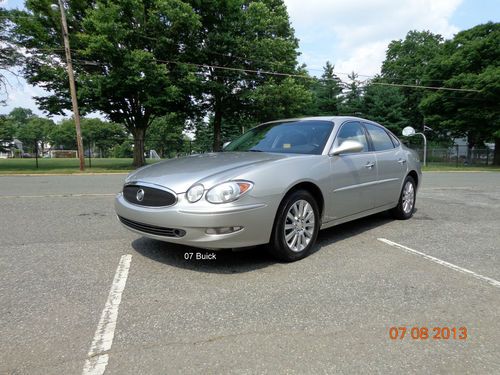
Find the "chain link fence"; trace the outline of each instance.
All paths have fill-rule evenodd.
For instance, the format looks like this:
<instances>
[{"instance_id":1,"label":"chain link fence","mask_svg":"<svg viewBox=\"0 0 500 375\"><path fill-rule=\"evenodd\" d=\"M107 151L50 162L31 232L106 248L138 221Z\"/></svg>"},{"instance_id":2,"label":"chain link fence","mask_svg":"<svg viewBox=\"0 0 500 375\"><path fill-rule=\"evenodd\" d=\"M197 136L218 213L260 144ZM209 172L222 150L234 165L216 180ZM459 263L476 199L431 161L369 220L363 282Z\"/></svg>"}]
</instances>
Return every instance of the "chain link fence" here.
<instances>
[{"instance_id":1,"label":"chain link fence","mask_svg":"<svg viewBox=\"0 0 500 375\"><path fill-rule=\"evenodd\" d=\"M488 147L478 148L470 148L466 145L456 145L449 147L427 147L427 166L440 165L451 167L478 166L486 166L493 165L494 150ZM145 158L150 162L162 159L170 159L195 154L212 152L212 142L202 142L185 139L166 141L160 139L148 138L144 142ZM133 139L128 139L121 143L104 143L106 147L102 146L102 140L84 139L84 154L87 168L92 168L93 161L107 159L133 159ZM47 145L42 149L38 143L28 153L17 149L6 155L8 157L33 159L32 168L38 168L38 159L44 159L77 158L76 150L65 150L58 147L47 147ZM420 160L423 160L423 149L421 145L407 145L419 153Z\"/></svg>"},{"instance_id":2,"label":"chain link fence","mask_svg":"<svg viewBox=\"0 0 500 375\"><path fill-rule=\"evenodd\" d=\"M487 148L469 148L468 145L455 145L448 148L427 148L427 165L444 165L452 167L475 166L484 166L493 165L494 154L494 150ZM413 149L418 153L421 161L423 160L423 155L424 151L423 148L418 148L410 146Z\"/></svg>"}]
</instances>

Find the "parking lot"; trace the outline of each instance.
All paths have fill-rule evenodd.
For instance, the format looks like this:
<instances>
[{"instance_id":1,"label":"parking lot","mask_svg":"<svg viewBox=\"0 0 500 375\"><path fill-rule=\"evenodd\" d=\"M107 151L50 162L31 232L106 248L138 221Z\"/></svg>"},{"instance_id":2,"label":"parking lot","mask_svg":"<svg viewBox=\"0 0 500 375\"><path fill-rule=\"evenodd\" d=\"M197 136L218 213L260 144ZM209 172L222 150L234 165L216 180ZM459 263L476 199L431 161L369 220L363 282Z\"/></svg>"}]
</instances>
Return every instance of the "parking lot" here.
<instances>
[{"instance_id":1,"label":"parking lot","mask_svg":"<svg viewBox=\"0 0 500 375\"><path fill-rule=\"evenodd\" d=\"M417 197L417 211L410 221L395 221L383 213L320 232L318 250L304 260L289 264L276 263L260 248L241 252L217 251L215 260L186 259L186 254L206 251L147 240L122 228L114 216L113 197L120 189L124 175L0 177L0 334L0 373L59 374L99 373L105 369L107 374L284 373L459 373L500 374L500 173L448 173L424 172L423 185ZM412 338L411 328L467 328L467 338ZM390 327L405 327L409 330L403 338L390 338Z\"/></svg>"}]
</instances>

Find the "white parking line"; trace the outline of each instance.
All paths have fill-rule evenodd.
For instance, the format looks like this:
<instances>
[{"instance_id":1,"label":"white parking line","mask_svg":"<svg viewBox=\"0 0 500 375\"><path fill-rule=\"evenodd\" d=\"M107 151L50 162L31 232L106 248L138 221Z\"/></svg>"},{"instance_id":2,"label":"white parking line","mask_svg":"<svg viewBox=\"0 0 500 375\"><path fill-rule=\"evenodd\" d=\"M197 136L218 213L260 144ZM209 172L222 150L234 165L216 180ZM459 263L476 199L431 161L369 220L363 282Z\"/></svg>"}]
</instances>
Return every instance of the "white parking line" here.
<instances>
[{"instance_id":1,"label":"white parking line","mask_svg":"<svg viewBox=\"0 0 500 375\"><path fill-rule=\"evenodd\" d=\"M109 357L107 353L111 348L118 316L118 311L123 291L125 287L131 262L132 255L128 254L122 256L118 265L111 288L91 345L88 353L88 357L85 363L83 370L82 375L101 375L104 373Z\"/></svg>"},{"instance_id":2,"label":"white parking line","mask_svg":"<svg viewBox=\"0 0 500 375\"><path fill-rule=\"evenodd\" d=\"M473 271L467 269L450 263L439 259L416 250L410 248L405 246L383 238L378 238L378 240L387 244L391 246L399 248L406 251L420 256L426 259L441 265L462 273L467 274L475 278L480 280L485 281L491 285L495 286L500 288L500 281L478 274Z\"/></svg>"}]
</instances>

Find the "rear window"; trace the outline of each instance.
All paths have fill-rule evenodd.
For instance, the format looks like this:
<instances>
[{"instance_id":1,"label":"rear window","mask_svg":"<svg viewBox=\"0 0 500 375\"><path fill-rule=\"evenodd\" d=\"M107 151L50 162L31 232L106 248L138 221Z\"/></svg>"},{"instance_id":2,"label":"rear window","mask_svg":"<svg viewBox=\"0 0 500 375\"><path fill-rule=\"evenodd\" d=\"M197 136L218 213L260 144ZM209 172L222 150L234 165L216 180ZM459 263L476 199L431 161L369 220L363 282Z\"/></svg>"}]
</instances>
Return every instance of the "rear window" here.
<instances>
[{"instance_id":1,"label":"rear window","mask_svg":"<svg viewBox=\"0 0 500 375\"><path fill-rule=\"evenodd\" d=\"M372 141L373 146L375 151L380 151L392 149L394 148L394 144L389 135L384 129L378 126L364 123L365 126Z\"/></svg>"}]
</instances>

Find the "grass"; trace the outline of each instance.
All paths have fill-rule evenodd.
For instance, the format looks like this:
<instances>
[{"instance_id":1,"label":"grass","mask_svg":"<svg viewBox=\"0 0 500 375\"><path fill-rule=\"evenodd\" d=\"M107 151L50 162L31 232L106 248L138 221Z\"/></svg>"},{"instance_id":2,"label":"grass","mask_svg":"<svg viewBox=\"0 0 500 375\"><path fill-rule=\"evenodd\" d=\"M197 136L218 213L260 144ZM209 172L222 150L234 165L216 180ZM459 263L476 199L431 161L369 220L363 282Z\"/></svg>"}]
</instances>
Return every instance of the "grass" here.
<instances>
[{"instance_id":1,"label":"grass","mask_svg":"<svg viewBox=\"0 0 500 375\"><path fill-rule=\"evenodd\" d=\"M79 163L78 159L56 159L38 158L38 169L36 166L36 162L35 158L27 159L14 158L16 159L0 159L0 174L68 174L81 173L79 169ZM89 167L89 160L85 159L86 170L82 173L110 173L129 172L135 169L132 165L132 158L104 158L100 159L91 159L91 167ZM148 163L154 163L155 161L147 160Z\"/></svg>"},{"instance_id":2,"label":"grass","mask_svg":"<svg viewBox=\"0 0 500 375\"><path fill-rule=\"evenodd\" d=\"M459 171L463 171L478 172L483 171L496 172L500 172L500 166L494 166L488 165L490 166L480 165L467 165L459 164L458 166L454 163L449 164L445 163L429 163L426 167L422 167L422 171L454 171L452 172Z\"/></svg>"},{"instance_id":3,"label":"grass","mask_svg":"<svg viewBox=\"0 0 500 375\"><path fill-rule=\"evenodd\" d=\"M80 173L78 159L45 159L41 158L38 160L39 166L37 170L35 159L20 159L0 159L0 174L71 174ZM89 162L86 158L86 168L84 173L110 173L129 172L134 169L131 158L98 158L91 161L92 167L89 167ZM449 164L443 163L432 163L422 170L424 171L495 171L500 172L500 166L469 166L459 165L458 167L453 163ZM147 163L153 163L157 161L147 160Z\"/></svg>"}]
</instances>

